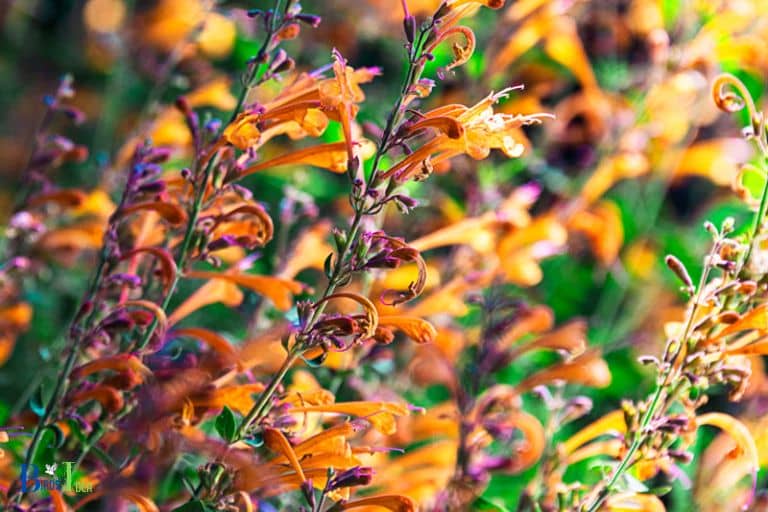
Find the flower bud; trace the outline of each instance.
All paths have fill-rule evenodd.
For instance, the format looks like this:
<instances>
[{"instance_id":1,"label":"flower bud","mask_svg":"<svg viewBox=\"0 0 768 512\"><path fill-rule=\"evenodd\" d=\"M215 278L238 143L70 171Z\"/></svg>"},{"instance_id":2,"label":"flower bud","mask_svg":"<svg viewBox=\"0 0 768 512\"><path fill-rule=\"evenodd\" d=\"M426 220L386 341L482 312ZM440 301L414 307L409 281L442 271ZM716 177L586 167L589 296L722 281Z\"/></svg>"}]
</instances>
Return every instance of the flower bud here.
<instances>
[{"instance_id":1,"label":"flower bud","mask_svg":"<svg viewBox=\"0 0 768 512\"><path fill-rule=\"evenodd\" d=\"M665 261L667 265L683 283L689 294L693 293L694 287L692 280L687 270L681 261L673 255L666 255Z\"/></svg>"},{"instance_id":2,"label":"flower bud","mask_svg":"<svg viewBox=\"0 0 768 512\"><path fill-rule=\"evenodd\" d=\"M406 15L403 21L404 29L406 38L409 43L413 43L415 39L416 31L416 22L415 17L411 15Z\"/></svg>"},{"instance_id":3,"label":"flower bud","mask_svg":"<svg viewBox=\"0 0 768 512\"><path fill-rule=\"evenodd\" d=\"M334 477L329 484L329 488L333 490L341 488L360 486L365 486L370 484L373 478L374 470L370 467L365 467L357 466L344 471L343 471Z\"/></svg>"},{"instance_id":4,"label":"flower bud","mask_svg":"<svg viewBox=\"0 0 768 512\"><path fill-rule=\"evenodd\" d=\"M299 13L293 18L314 28L318 27L322 21L321 17L317 15L311 14Z\"/></svg>"}]
</instances>

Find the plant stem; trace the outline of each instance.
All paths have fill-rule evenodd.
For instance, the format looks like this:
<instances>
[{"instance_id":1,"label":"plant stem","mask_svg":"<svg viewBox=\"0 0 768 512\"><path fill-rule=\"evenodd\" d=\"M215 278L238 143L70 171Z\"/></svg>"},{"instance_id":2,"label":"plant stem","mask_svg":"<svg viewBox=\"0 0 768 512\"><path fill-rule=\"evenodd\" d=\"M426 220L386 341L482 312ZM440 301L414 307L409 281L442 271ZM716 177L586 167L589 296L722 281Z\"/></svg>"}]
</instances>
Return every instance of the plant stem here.
<instances>
[{"instance_id":1,"label":"plant stem","mask_svg":"<svg viewBox=\"0 0 768 512\"><path fill-rule=\"evenodd\" d=\"M216 160L214 155L208 161L201 181L198 185L193 203L189 213L189 220L186 227L180 250L179 255L176 261L177 271L173 276L167 292L161 304L161 308L166 312L174 295L180 281L183 268L186 263L198 218L201 210L206 188ZM140 351L147 345L158 325L159 321L156 316L145 332L137 347Z\"/></svg>"},{"instance_id":2,"label":"plant stem","mask_svg":"<svg viewBox=\"0 0 768 512\"><path fill-rule=\"evenodd\" d=\"M696 294L687 317L683 332L677 341L678 345L676 349L665 363L668 365L658 383L649 405L642 418L639 427L627 452L622 459L619 465L614 471L609 481L600 491L594 501L588 509L588 512L596 512L614 488L619 479L634 462L633 457L642 444L646 441L649 426L655 418L658 411L662 396L675 379L674 374L680 370L676 365L678 358L687 346L686 344L690 335L695 319L712 267L711 260L720 247L720 240L716 240L708 254L699 281ZM672 393L668 398L673 400L676 393Z\"/></svg>"},{"instance_id":3,"label":"plant stem","mask_svg":"<svg viewBox=\"0 0 768 512\"><path fill-rule=\"evenodd\" d=\"M74 335L73 329L70 329L69 340L69 351L63 367L58 377L53 393L47 403L43 414L39 419L25 457L25 462L27 466L32 463L41 439L43 430L55 412L59 401L65 394L70 374L77 359L81 337ZM100 253L99 264L86 294L83 304L93 299L97 291L107 263L108 251L105 245ZM125 198L125 193L116 211L120 211L124 204ZM19 493L16 499L18 504L21 500L24 493ZM91 314L86 322L90 320Z\"/></svg>"},{"instance_id":4,"label":"plant stem","mask_svg":"<svg viewBox=\"0 0 768 512\"><path fill-rule=\"evenodd\" d=\"M751 237L743 262L743 266L748 262L755 244L755 241L758 235L768 208L768 173L766 176L766 183L764 186L762 193L758 212L754 219ZM768 154L764 153L761 161L762 165L763 171L768 172Z\"/></svg>"},{"instance_id":5,"label":"plant stem","mask_svg":"<svg viewBox=\"0 0 768 512\"><path fill-rule=\"evenodd\" d=\"M360 228L363 218L367 215L362 205L356 205L354 216L346 233L346 239L340 251L327 285L320 299L318 299L319 305L314 308L307 324L298 336L295 344L292 348L280 369L273 377L268 386L262 393L257 401L243 420L237 431L236 439L240 439L250 428L254 423L258 423L268 412L267 407L282 380L289 369L305 349L302 338L309 332L325 310L327 303L326 299L334 293L344 272L345 262L359 235ZM419 63L420 52L429 30L422 30L419 35L418 42L410 49L408 69L399 95L388 117L386 126L374 158L371 175L366 181L366 186L370 186L375 181L382 157L388 152L391 138L400 120L403 103L410 87L418 78L424 66Z\"/></svg>"},{"instance_id":6,"label":"plant stem","mask_svg":"<svg viewBox=\"0 0 768 512\"><path fill-rule=\"evenodd\" d=\"M79 347L83 337L71 334L77 324L73 324L73 329L70 329L70 343L69 352L59 376L53 393L47 403L43 414L39 419L25 457L25 464L31 464L42 437L42 432L54 413L66 391L68 380L77 359ZM189 253L197 220L201 211L207 185L216 161L215 155L211 155L207 162L203 176L195 195L178 257L176 261L179 272L173 276L169 290L162 302L162 309L167 310L180 280L180 275ZM102 248L97 269L91 282L83 304L93 300L106 270L109 250L105 244ZM249 91L257 77L263 76L262 66L258 65L249 75L246 83L241 92L236 106L232 114L233 120L241 109ZM279 23L277 16L282 0L276 0L271 23L259 52L260 57L267 52ZM158 325L158 319L155 317L138 344L139 349L145 347ZM110 219L110 227L119 217L118 213L124 208L127 194L124 193L119 204ZM88 446L94 446L101 433L89 436ZM49 107L41 124L43 128L50 120L51 110ZM85 320L84 324L88 325L96 313L95 307ZM18 493L15 500L20 503L24 493ZM88 449L78 459L78 463L82 461Z\"/></svg>"},{"instance_id":7,"label":"plant stem","mask_svg":"<svg viewBox=\"0 0 768 512\"><path fill-rule=\"evenodd\" d=\"M186 263L198 218L202 209L202 205L208 183L216 162L216 156L211 154L206 164L202 179L197 188L192 206L189 213L189 220L187 224L176 263L178 271L173 277L167 293L164 297L161 306L164 311L168 309L181 279L181 274ZM252 69L245 80L245 84L241 90L235 107L232 112L229 124L235 119L242 108L248 93L253 86L254 82L258 83L265 70L261 63ZM268 50L275 32L279 25L276 14L279 10L281 0L276 0L273 18L257 56L264 56ZM137 348L142 349L147 345L158 325L158 319L154 318L152 322L145 332ZM220 138L225 127L224 125L216 139Z\"/></svg>"},{"instance_id":8,"label":"plant stem","mask_svg":"<svg viewBox=\"0 0 768 512\"><path fill-rule=\"evenodd\" d=\"M588 509L588 512L596 512L607 498L619 479L634 461L632 460L635 454L645 440L645 433L649 424L652 420L664 391L665 387L661 385L658 385L648 409L642 419L639 430L635 436L631 445L619 465L614 471L610 480L600 492L595 500Z\"/></svg>"},{"instance_id":9,"label":"plant stem","mask_svg":"<svg viewBox=\"0 0 768 512\"><path fill-rule=\"evenodd\" d=\"M267 387L260 395L258 400L243 420L236 434L235 439L242 439L252 424L262 419L266 413L267 407L272 397L288 371L299 358L302 350L298 345L291 348L284 362L280 368L271 379Z\"/></svg>"},{"instance_id":10,"label":"plant stem","mask_svg":"<svg viewBox=\"0 0 768 512\"><path fill-rule=\"evenodd\" d=\"M282 380L290 368L298 359L304 350L300 334L295 344L290 350L283 364L262 393L257 401L245 417L239 427L235 439L241 439L253 424L259 422L268 412L267 407ZM342 261L345 260L352 243L352 239L356 238L363 215L357 211L348 232L349 234L334 267L333 273L323 294L321 300L326 298L334 292L343 269ZM314 325L328 302L324 301L314 309L308 325Z\"/></svg>"}]
</instances>

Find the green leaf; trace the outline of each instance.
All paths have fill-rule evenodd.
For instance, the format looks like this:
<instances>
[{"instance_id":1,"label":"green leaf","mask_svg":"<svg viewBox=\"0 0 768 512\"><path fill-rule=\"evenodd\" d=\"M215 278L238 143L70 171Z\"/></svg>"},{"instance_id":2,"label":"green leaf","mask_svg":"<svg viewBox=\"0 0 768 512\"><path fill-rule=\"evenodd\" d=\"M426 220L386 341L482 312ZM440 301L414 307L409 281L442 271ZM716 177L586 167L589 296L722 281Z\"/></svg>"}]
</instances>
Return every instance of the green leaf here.
<instances>
[{"instance_id":1,"label":"green leaf","mask_svg":"<svg viewBox=\"0 0 768 512\"><path fill-rule=\"evenodd\" d=\"M42 394L42 386L40 386L34 393L30 399L29 404L31 409L38 417L42 417L45 413L45 401Z\"/></svg>"},{"instance_id":2,"label":"green leaf","mask_svg":"<svg viewBox=\"0 0 768 512\"><path fill-rule=\"evenodd\" d=\"M648 493L653 494L659 496L663 496L667 494L672 491L673 487L668 485L666 486L660 486L648 489Z\"/></svg>"},{"instance_id":3,"label":"green leaf","mask_svg":"<svg viewBox=\"0 0 768 512\"><path fill-rule=\"evenodd\" d=\"M53 436L53 439L49 441L49 446L54 449L59 448L64 444L65 440L65 436L63 431L58 426L54 424L50 424L45 427L45 432L51 432Z\"/></svg>"},{"instance_id":4,"label":"green leaf","mask_svg":"<svg viewBox=\"0 0 768 512\"><path fill-rule=\"evenodd\" d=\"M480 495L475 501L474 506L479 510L488 510L489 508L501 512L511 512L507 508L502 505L496 503Z\"/></svg>"},{"instance_id":5,"label":"green leaf","mask_svg":"<svg viewBox=\"0 0 768 512\"><path fill-rule=\"evenodd\" d=\"M333 273L333 253L329 253L324 262L324 272L326 276L330 279L332 277Z\"/></svg>"},{"instance_id":6,"label":"green leaf","mask_svg":"<svg viewBox=\"0 0 768 512\"><path fill-rule=\"evenodd\" d=\"M224 406L224 408L215 421L215 427L220 436L227 442L232 442L235 440L237 424L236 418L234 413L228 406Z\"/></svg>"}]
</instances>

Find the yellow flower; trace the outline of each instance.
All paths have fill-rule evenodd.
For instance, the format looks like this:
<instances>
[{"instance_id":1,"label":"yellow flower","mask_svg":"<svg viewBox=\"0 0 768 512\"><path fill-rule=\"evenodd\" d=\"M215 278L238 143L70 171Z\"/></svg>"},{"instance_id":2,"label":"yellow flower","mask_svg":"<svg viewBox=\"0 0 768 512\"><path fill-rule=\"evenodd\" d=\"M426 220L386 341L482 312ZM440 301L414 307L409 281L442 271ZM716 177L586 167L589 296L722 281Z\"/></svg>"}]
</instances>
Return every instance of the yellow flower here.
<instances>
[{"instance_id":1,"label":"yellow flower","mask_svg":"<svg viewBox=\"0 0 768 512\"><path fill-rule=\"evenodd\" d=\"M234 45L236 34L236 27L233 21L226 17L217 13L210 13L206 17L203 23L203 28L197 38L197 43L201 51L206 55L216 59L220 59L229 55Z\"/></svg>"}]
</instances>

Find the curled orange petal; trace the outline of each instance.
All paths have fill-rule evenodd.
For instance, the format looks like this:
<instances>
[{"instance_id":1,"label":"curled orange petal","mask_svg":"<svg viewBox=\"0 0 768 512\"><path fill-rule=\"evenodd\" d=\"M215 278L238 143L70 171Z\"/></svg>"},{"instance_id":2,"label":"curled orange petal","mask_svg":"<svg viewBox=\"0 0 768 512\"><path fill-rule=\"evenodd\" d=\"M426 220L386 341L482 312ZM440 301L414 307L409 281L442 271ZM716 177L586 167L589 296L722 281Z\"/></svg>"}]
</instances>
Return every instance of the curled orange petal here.
<instances>
[{"instance_id":1,"label":"curled orange petal","mask_svg":"<svg viewBox=\"0 0 768 512\"><path fill-rule=\"evenodd\" d=\"M373 337L376 331L378 324L379 315L377 310L373 303L367 298L359 294L348 292L339 292L323 298L316 302L315 307L316 307L325 302L340 298L344 298L352 300L356 302L362 306L367 319L365 323L366 331L360 335L362 339L367 339Z\"/></svg>"},{"instance_id":2,"label":"curled orange petal","mask_svg":"<svg viewBox=\"0 0 768 512\"><path fill-rule=\"evenodd\" d=\"M763 116L757 109L750 93L746 86L736 76L726 73L718 76L713 83L712 90L714 103L723 111L731 113L739 111L746 108L753 128L760 126ZM737 92L727 90L730 87Z\"/></svg>"},{"instance_id":3,"label":"curled orange petal","mask_svg":"<svg viewBox=\"0 0 768 512\"><path fill-rule=\"evenodd\" d=\"M187 214L180 206L173 204L160 201L138 203L130 205L121 210L120 215L126 216L136 212L153 211L157 213L173 226L178 226L183 224L187 219Z\"/></svg>"},{"instance_id":4,"label":"curled orange petal","mask_svg":"<svg viewBox=\"0 0 768 512\"><path fill-rule=\"evenodd\" d=\"M433 341L437 335L437 331L431 323L418 317L406 315L385 315L379 317L378 325L384 327L394 327L400 330L413 340L419 343L429 343Z\"/></svg>"},{"instance_id":5,"label":"curled orange petal","mask_svg":"<svg viewBox=\"0 0 768 512\"><path fill-rule=\"evenodd\" d=\"M426 285L428 275L426 263L418 250L408 245L407 243L400 239L388 236L382 232L376 232L371 237L372 240L385 240L388 245L395 250L390 254L403 262L411 262L415 263L418 271L416 280L410 283L406 290L385 290L382 294L380 299L385 305L395 306L409 301L419 296L423 291Z\"/></svg>"},{"instance_id":6,"label":"curled orange petal","mask_svg":"<svg viewBox=\"0 0 768 512\"><path fill-rule=\"evenodd\" d=\"M159 247L140 247L132 250L123 254L121 259L125 260L136 256L137 254L146 253L150 254L156 258L160 264L161 270L161 278L163 282L165 292L167 293L178 271L177 266L171 254L166 250Z\"/></svg>"},{"instance_id":7,"label":"curled orange petal","mask_svg":"<svg viewBox=\"0 0 768 512\"><path fill-rule=\"evenodd\" d=\"M525 441L518 444L512 465L505 470L511 473L516 474L526 470L535 464L541 457L546 447L546 440L544 430L538 419L534 416L524 411L516 411L509 414L508 418L503 422L509 425L513 426L522 433Z\"/></svg>"},{"instance_id":8,"label":"curled orange petal","mask_svg":"<svg viewBox=\"0 0 768 512\"><path fill-rule=\"evenodd\" d=\"M79 206L83 203L87 196L84 192L78 189L60 189L52 191L39 193L29 198L27 202L27 207L33 207L52 202L57 204L62 207L75 208Z\"/></svg>"},{"instance_id":9,"label":"curled orange petal","mask_svg":"<svg viewBox=\"0 0 768 512\"><path fill-rule=\"evenodd\" d=\"M241 512L255 512L253 502L250 496L247 492L240 490L234 494L236 503L242 503L242 508L237 508Z\"/></svg>"},{"instance_id":10,"label":"curled orange petal","mask_svg":"<svg viewBox=\"0 0 768 512\"><path fill-rule=\"evenodd\" d=\"M142 363L140 359L131 354L119 354L111 356L105 356L85 364L73 370L70 376L75 379L81 379L94 373L106 370L110 370L118 372L133 371L144 377L151 375L151 370Z\"/></svg>"},{"instance_id":11,"label":"curled orange petal","mask_svg":"<svg viewBox=\"0 0 768 512\"><path fill-rule=\"evenodd\" d=\"M175 330L169 335L174 338L181 337L190 337L201 341L225 358L227 363L232 363L238 360L237 350L222 336L215 332L208 329L198 328L184 328ZM240 366L239 361L237 366Z\"/></svg>"},{"instance_id":12,"label":"curled orange petal","mask_svg":"<svg viewBox=\"0 0 768 512\"><path fill-rule=\"evenodd\" d=\"M455 42L452 47L454 60L444 68L444 71L448 71L462 65L468 61L474 52L476 45L476 38L474 33L469 27L463 26L454 26L440 32L434 42L430 43L426 49L428 51L432 51L441 43L445 41L450 37L456 35L462 36L465 40L465 46Z\"/></svg>"},{"instance_id":13,"label":"curled orange petal","mask_svg":"<svg viewBox=\"0 0 768 512\"><path fill-rule=\"evenodd\" d=\"M191 271L185 275L189 278L199 279L222 280L227 281L247 288L268 298L273 302L276 308L282 311L288 311L293 305L292 295L301 294L304 290L304 285L296 281L277 277L261 275L238 273L220 273L204 271Z\"/></svg>"},{"instance_id":14,"label":"curled orange petal","mask_svg":"<svg viewBox=\"0 0 768 512\"><path fill-rule=\"evenodd\" d=\"M242 150L246 150L248 147L257 145L261 137L261 132L256 125L261 115L247 112L241 112L233 122L226 127L222 135L223 139L227 142Z\"/></svg>"},{"instance_id":15,"label":"curled orange petal","mask_svg":"<svg viewBox=\"0 0 768 512\"><path fill-rule=\"evenodd\" d=\"M249 245L249 247L256 245L263 246L273 239L274 231L274 225L272 220L265 208L258 204L253 203L239 206L228 212L214 218L214 225L212 228L214 235L227 234L231 236L243 235L255 242ZM243 219L239 221L235 219Z\"/></svg>"},{"instance_id":16,"label":"curled orange petal","mask_svg":"<svg viewBox=\"0 0 768 512\"><path fill-rule=\"evenodd\" d=\"M150 311L154 316L158 324L158 332L163 333L169 323L169 320L166 316L165 312L162 307L152 301L140 299L130 300L123 303L122 307L128 308L133 307L138 307Z\"/></svg>"}]
</instances>

